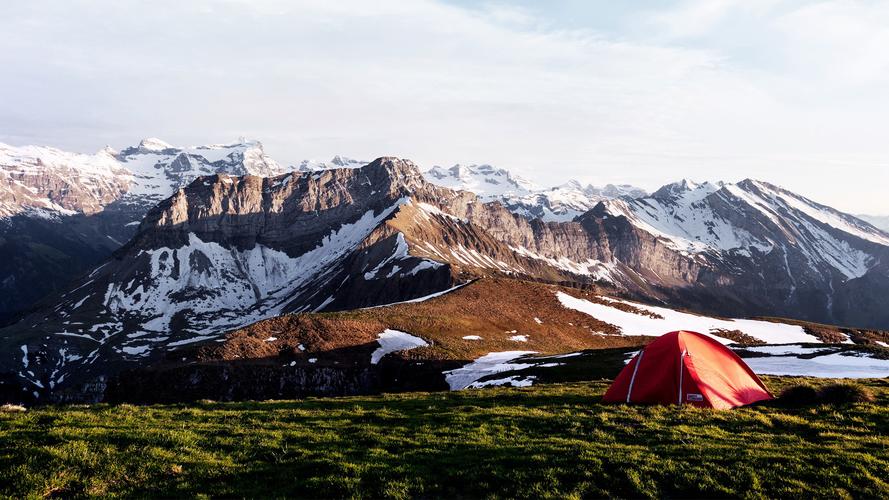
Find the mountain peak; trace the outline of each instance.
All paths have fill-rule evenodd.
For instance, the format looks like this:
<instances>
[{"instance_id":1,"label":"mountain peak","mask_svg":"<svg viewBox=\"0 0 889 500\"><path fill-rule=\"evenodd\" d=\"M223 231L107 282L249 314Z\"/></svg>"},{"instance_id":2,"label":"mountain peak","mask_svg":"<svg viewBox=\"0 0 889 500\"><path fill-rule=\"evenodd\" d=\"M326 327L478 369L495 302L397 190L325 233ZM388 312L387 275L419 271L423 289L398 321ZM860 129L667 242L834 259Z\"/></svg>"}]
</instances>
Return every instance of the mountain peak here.
<instances>
[{"instance_id":1,"label":"mountain peak","mask_svg":"<svg viewBox=\"0 0 889 500\"><path fill-rule=\"evenodd\" d=\"M330 163L339 167L344 167L352 165L358 161L344 156L336 155L331 159Z\"/></svg>"},{"instance_id":2,"label":"mountain peak","mask_svg":"<svg viewBox=\"0 0 889 500\"><path fill-rule=\"evenodd\" d=\"M667 184L663 186L653 193L651 197L661 200L668 200L677 198L682 196L686 193L694 191L700 188L712 188L714 185L708 182L698 183L687 178L684 178L679 181Z\"/></svg>"},{"instance_id":3,"label":"mountain peak","mask_svg":"<svg viewBox=\"0 0 889 500\"><path fill-rule=\"evenodd\" d=\"M587 189L592 188L592 186L589 186L585 189L582 184L578 181L573 179L550 189L554 191L557 190L574 190L583 191Z\"/></svg>"},{"instance_id":4,"label":"mountain peak","mask_svg":"<svg viewBox=\"0 0 889 500\"><path fill-rule=\"evenodd\" d=\"M169 149L173 148L173 146L166 142L158 138L150 137L141 140L137 148L146 152L160 152Z\"/></svg>"}]
</instances>

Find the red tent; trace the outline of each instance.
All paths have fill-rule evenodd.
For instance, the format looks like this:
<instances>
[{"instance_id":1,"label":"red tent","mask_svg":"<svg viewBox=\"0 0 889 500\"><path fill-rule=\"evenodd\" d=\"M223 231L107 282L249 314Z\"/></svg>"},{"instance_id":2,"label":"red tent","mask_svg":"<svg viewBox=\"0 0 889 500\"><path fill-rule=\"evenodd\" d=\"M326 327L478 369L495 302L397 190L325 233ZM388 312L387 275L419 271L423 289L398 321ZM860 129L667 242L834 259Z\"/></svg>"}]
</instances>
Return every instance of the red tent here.
<instances>
[{"instance_id":1,"label":"red tent","mask_svg":"<svg viewBox=\"0 0 889 500\"><path fill-rule=\"evenodd\" d=\"M721 409L737 407L773 398L758 377L734 352L710 337L695 332L677 331L663 335L649 344L633 358L617 377L604 396L604 401L609 402L660 404L684 404Z\"/></svg>"}]
</instances>

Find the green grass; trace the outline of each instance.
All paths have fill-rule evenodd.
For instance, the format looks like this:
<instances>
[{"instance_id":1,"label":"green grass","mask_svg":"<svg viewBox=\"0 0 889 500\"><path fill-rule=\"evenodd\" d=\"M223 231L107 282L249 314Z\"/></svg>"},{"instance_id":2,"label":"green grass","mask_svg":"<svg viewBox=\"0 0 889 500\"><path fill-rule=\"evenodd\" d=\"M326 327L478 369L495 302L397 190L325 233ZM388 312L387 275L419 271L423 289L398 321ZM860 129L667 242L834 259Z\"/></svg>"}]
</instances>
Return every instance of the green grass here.
<instances>
[{"instance_id":1,"label":"green grass","mask_svg":"<svg viewBox=\"0 0 889 500\"><path fill-rule=\"evenodd\" d=\"M276 402L144 406L108 405L50 407L0 415L0 495L19 498L52 495L185 496L432 497L664 497L889 497L889 381L867 382L877 397L876 403L794 409L764 406L728 411L598 404L608 382L556 384L524 389L495 389ZM767 379L775 393L795 379Z\"/></svg>"}]
</instances>

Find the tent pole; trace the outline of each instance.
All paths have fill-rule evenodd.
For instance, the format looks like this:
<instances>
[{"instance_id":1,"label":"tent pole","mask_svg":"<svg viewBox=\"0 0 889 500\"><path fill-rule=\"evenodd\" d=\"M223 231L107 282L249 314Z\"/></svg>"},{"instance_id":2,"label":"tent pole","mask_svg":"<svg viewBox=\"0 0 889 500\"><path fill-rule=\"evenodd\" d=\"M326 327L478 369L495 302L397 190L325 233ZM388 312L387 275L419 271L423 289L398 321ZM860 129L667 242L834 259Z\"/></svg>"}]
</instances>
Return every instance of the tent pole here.
<instances>
[{"instance_id":1,"label":"tent pole","mask_svg":"<svg viewBox=\"0 0 889 500\"><path fill-rule=\"evenodd\" d=\"M687 350L683 350L680 357L679 378L678 405L682 406L682 390L683 378L684 358L687 354Z\"/></svg>"},{"instance_id":2,"label":"tent pole","mask_svg":"<svg viewBox=\"0 0 889 500\"><path fill-rule=\"evenodd\" d=\"M636 364L633 371L629 385L627 395L626 402L630 403L631 394L633 386L639 366L641 363L644 353L644 349L640 351L640 352L636 360Z\"/></svg>"}]
</instances>

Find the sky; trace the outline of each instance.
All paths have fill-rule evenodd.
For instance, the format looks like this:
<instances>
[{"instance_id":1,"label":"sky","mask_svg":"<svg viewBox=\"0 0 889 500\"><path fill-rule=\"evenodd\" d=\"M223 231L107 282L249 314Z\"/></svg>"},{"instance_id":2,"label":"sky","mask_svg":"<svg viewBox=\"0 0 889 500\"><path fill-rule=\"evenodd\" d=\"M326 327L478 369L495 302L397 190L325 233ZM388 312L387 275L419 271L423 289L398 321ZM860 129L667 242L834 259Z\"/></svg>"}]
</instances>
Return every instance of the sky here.
<instances>
[{"instance_id":1,"label":"sky","mask_svg":"<svg viewBox=\"0 0 889 500\"><path fill-rule=\"evenodd\" d=\"M649 189L680 179L737 181L748 177L772 182L850 213L889 214L889 139L885 125L889 109L889 2L858 0L729 0L616 2L612 0L486 1L456 0L191 0L187 1L49 0L38 2L3 2L0 28L0 143L49 145L89 153L107 144L120 149L152 136L177 145L224 143L247 137L262 141L268 153L286 165L340 154L364 160L387 155L410 158L422 166L490 163L547 186L574 179L595 184L630 183Z\"/></svg>"}]
</instances>

